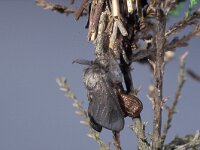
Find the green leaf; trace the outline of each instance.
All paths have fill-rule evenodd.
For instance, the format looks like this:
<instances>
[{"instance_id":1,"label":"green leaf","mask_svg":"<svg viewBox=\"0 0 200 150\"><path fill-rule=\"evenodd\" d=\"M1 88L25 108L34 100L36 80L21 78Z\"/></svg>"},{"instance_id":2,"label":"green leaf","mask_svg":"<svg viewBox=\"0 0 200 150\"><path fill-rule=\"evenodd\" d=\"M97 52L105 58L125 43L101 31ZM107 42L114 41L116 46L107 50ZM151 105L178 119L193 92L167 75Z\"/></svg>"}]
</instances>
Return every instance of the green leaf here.
<instances>
[{"instance_id":1,"label":"green leaf","mask_svg":"<svg viewBox=\"0 0 200 150\"><path fill-rule=\"evenodd\" d=\"M195 7L200 1L200 0L190 0L190 2L188 10L185 14L186 18L187 17L191 14L192 11Z\"/></svg>"},{"instance_id":2,"label":"green leaf","mask_svg":"<svg viewBox=\"0 0 200 150\"><path fill-rule=\"evenodd\" d=\"M169 12L169 16L179 16L181 11L184 6L184 3L186 2L179 2L181 3L177 4L176 8L172 10Z\"/></svg>"}]
</instances>

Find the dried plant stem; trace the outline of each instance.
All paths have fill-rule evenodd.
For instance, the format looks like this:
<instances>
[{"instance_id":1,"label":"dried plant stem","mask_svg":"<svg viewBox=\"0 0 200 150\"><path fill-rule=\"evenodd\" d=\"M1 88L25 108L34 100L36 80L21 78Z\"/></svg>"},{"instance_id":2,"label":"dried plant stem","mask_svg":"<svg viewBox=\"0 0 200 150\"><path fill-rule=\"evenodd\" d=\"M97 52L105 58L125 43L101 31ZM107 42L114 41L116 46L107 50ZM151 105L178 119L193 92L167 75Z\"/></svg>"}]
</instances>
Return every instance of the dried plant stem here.
<instances>
[{"instance_id":1,"label":"dried plant stem","mask_svg":"<svg viewBox=\"0 0 200 150\"><path fill-rule=\"evenodd\" d=\"M183 54L180 58L180 69L178 77L178 87L177 87L174 99L170 107L170 108L167 109L168 111L167 119L165 124L164 126L163 133L161 139L161 145L163 146L164 143L169 129L170 128L174 113L175 113L175 110L178 102L180 98L181 91L185 82L185 62L184 62L186 57L188 53L187 52Z\"/></svg>"},{"instance_id":2,"label":"dried plant stem","mask_svg":"<svg viewBox=\"0 0 200 150\"><path fill-rule=\"evenodd\" d=\"M138 141L138 149L141 150L150 150L150 145L147 140L145 134L144 126L142 122L141 117L137 117L139 118L134 118L133 120L133 124L130 128L134 131L137 137Z\"/></svg>"},{"instance_id":3,"label":"dried plant stem","mask_svg":"<svg viewBox=\"0 0 200 150\"><path fill-rule=\"evenodd\" d=\"M89 0L83 0L79 8L74 12L75 18L77 21L79 19L83 11L87 6L89 2Z\"/></svg>"},{"instance_id":4,"label":"dried plant stem","mask_svg":"<svg viewBox=\"0 0 200 150\"><path fill-rule=\"evenodd\" d=\"M156 44L156 59L154 71L155 82L154 87L155 87L154 102L154 111L153 126L152 145L152 149L155 150L159 149L160 147L159 143L161 131L162 110L161 107L163 96L162 97L163 83L163 75L164 69L163 71L164 63L164 49L165 39L166 41L164 34L165 34L166 20L164 14L161 9L157 9L158 18L157 21L157 25ZM160 5L159 3L158 6ZM158 8L160 8L159 6Z\"/></svg>"},{"instance_id":5,"label":"dried plant stem","mask_svg":"<svg viewBox=\"0 0 200 150\"><path fill-rule=\"evenodd\" d=\"M195 133L197 134L189 134L184 137L181 138L177 136L168 144L164 146L164 150L186 150L190 149L197 150L200 148L200 132L199 130Z\"/></svg>"},{"instance_id":6,"label":"dried plant stem","mask_svg":"<svg viewBox=\"0 0 200 150\"><path fill-rule=\"evenodd\" d=\"M92 33L96 33L97 28L98 30L99 20L103 9L104 1L102 1L98 3L95 8L94 15L92 17L91 31Z\"/></svg>"},{"instance_id":7,"label":"dried plant stem","mask_svg":"<svg viewBox=\"0 0 200 150\"><path fill-rule=\"evenodd\" d=\"M94 140L98 143L101 150L107 150L111 149L109 147L109 143L108 145L103 142L100 138L99 133L93 130L89 123L89 118L87 112L82 106L82 102L78 100L77 99L73 92L71 90L68 84L67 83L66 79L63 77L61 78L57 78L56 81L60 88L60 90L64 92L66 97L67 97L73 100L73 106L77 108L76 114L83 117L83 121L80 121L81 124L85 125L89 128L90 134L89 132L88 137L92 138Z\"/></svg>"},{"instance_id":8,"label":"dried plant stem","mask_svg":"<svg viewBox=\"0 0 200 150\"><path fill-rule=\"evenodd\" d=\"M198 22L198 20L195 20L200 18L200 8L191 15L187 17L185 17L180 21L176 23L175 23L172 27L171 26L165 34L166 38L167 37L171 35L177 34L178 33L190 25L194 25L192 24L196 25Z\"/></svg>"},{"instance_id":9,"label":"dried plant stem","mask_svg":"<svg viewBox=\"0 0 200 150\"><path fill-rule=\"evenodd\" d=\"M191 148L195 150L196 148L196 150L200 148L200 131L197 131L195 135L194 135L192 139L191 139L185 144L178 146L176 146L175 150L186 150L191 149Z\"/></svg>"},{"instance_id":10,"label":"dried plant stem","mask_svg":"<svg viewBox=\"0 0 200 150\"><path fill-rule=\"evenodd\" d=\"M54 4L46 1L44 0L35 0L36 4L44 9L46 9L59 12L59 13L63 13L70 14L76 12L74 10L70 9L67 7L63 5L58 4Z\"/></svg>"},{"instance_id":11,"label":"dried plant stem","mask_svg":"<svg viewBox=\"0 0 200 150\"><path fill-rule=\"evenodd\" d=\"M122 148L121 149L120 138L120 133L113 131L114 147L115 145L116 149L117 150L121 150Z\"/></svg>"},{"instance_id":12,"label":"dried plant stem","mask_svg":"<svg viewBox=\"0 0 200 150\"><path fill-rule=\"evenodd\" d=\"M190 32L182 37L180 38L176 37L170 42L165 45L166 52L167 51L169 50L172 51L179 47L184 47L188 46L188 42L194 37L196 36L200 36L200 27L198 26L194 28L192 32Z\"/></svg>"}]
</instances>

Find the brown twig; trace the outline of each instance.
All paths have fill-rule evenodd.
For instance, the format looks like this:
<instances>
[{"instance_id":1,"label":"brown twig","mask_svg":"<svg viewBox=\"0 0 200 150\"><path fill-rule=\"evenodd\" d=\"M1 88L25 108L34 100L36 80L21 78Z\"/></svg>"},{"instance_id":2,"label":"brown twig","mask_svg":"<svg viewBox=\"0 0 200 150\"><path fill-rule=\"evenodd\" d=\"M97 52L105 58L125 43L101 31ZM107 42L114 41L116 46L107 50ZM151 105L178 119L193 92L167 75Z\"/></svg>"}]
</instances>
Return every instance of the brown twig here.
<instances>
[{"instance_id":1,"label":"brown twig","mask_svg":"<svg viewBox=\"0 0 200 150\"><path fill-rule=\"evenodd\" d=\"M196 36L200 36L200 27L198 26L196 27L195 27L193 31L188 33L189 34L182 36L184 37L178 38L180 37L175 37L174 39L169 42L166 42L164 48L165 52L170 51L174 51L177 49L175 48L184 47L188 46L188 42L194 37ZM131 59L134 63L134 61L141 62L139 61L144 62L144 59L147 64L149 58L154 57L155 55L155 48L153 47L149 49L140 48L139 46L138 51L133 52L132 59Z\"/></svg>"},{"instance_id":2,"label":"brown twig","mask_svg":"<svg viewBox=\"0 0 200 150\"><path fill-rule=\"evenodd\" d=\"M165 16L160 8L160 4L158 0L157 4L158 6L157 13L158 17L157 24L156 29L157 27L156 42L156 57L154 73L155 82L154 85L155 89L154 102L154 111L153 126L152 145L152 149L154 149L155 150L160 148L159 142L161 133L161 127L162 115L162 111L161 106L163 98L162 94L163 90L163 85L164 59L164 51L165 39L166 41L164 34L165 34L166 20Z\"/></svg>"},{"instance_id":3,"label":"brown twig","mask_svg":"<svg viewBox=\"0 0 200 150\"><path fill-rule=\"evenodd\" d=\"M75 10L71 9L66 6L58 4L54 4L49 2L47 2L44 0L35 0L36 4L44 9L55 11L63 14L64 13L68 14L67 15L71 14L75 12Z\"/></svg>"},{"instance_id":4,"label":"brown twig","mask_svg":"<svg viewBox=\"0 0 200 150\"><path fill-rule=\"evenodd\" d=\"M99 24L99 20L103 9L104 1L100 1L95 7L94 14L92 17L91 29L90 27L91 31L89 32L94 33L98 30L97 29Z\"/></svg>"},{"instance_id":5,"label":"brown twig","mask_svg":"<svg viewBox=\"0 0 200 150\"><path fill-rule=\"evenodd\" d=\"M194 30L186 35L184 35L184 36L180 38L176 37L170 42L165 45L165 47L166 51L171 50L169 51L173 51L177 48L180 47L184 47L188 46L188 42L194 37L196 36L200 36L200 28L198 25Z\"/></svg>"},{"instance_id":6,"label":"brown twig","mask_svg":"<svg viewBox=\"0 0 200 150\"><path fill-rule=\"evenodd\" d=\"M176 23L165 32L165 36L168 37L168 36L176 34L183 30L185 28L189 26L190 25L196 25L200 22L198 20L196 20L200 18L200 7L199 9L189 16L187 17L185 17L180 21Z\"/></svg>"},{"instance_id":7,"label":"brown twig","mask_svg":"<svg viewBox=\"0 0 200 150\"><path fill-rule=\"evenodd\" d=\"M155 55L155 49L153 48L150 49L140 49L137 51L133 53L132 57L131 61L132 59L132 62L139 62L145 59L146 59L148 63L147 57L148 59L151 55Z\"/></svg>"},{"instance_id":8,"label":"brown twig","mask_svg":"<svg viewBox=\"0 0 200 150\"><path fill-rule=\"evenodd\" d=\"M79 8L77 9L76 10L74 14L75 15L75 19L78 20L83 13L84 9L87 7L90 2L90 0L83 0Z\"/></svg>"},{"instance_id":9,"label":"brown twig","mask_svg":"<svg viewBox=\"0 0 200 150\"><path fill-rule=\"evenodd\" d=\"M188 43L192 38L196 36L200 36L200 27L198 26L196 27L195 27L193 31L188 33L189 34L182 36L184 37L178 38L180 37L176 37L171 41L166 43L164 47L165 51L165 52L170 51L175 51L175 49L180 47L184 47L188 46ZM132 59L133 63L134 61L141 62L139 61L144 62L144 59L147 64L149 58L154 57L155 55L155 51L154 47L153 47L149 49L144 49L139 47L138 50L139 48L139 50L133 53L131 61Z\"/></svg>"},{"instance_id":10,"label":"brown twig","mask_svg":"<svg viewBox=\"0 0 200 150\"><path fill-rule=\"evenodd\" d=\"M170 107L167 109L168 113L166 122L164 126L163 133L161 139L161 145L163 146L164 143L169 129L170 128L174 113L175 113L175 110L178 102L180 98L180 96L183 86L185 82L185 60L188 54L188 52L184 53L180 58L180 69L178 77L178 87L177 87L174 99Z\"/></svg>"},{"instance_id":11,"label":"brown twig","mask_svg":"<svg viewBox=\"0 0 200 150\"><path fill-rule=\"evenodd\" d=\"M66 14L67 15L72 14L76 12L76 9L69 8L66 6L58 4L54 4L50 2L48 2L45 0L35 0L36 4L46 10L49 10L57 12L62 14ZM86 13L85 11L81 13L79 17L82 15L83 16L87 15L87 11Z\"/></svg>"},{"instance_id":12,"label":"brown twig","mask_svg":"<svg viewBox=\"0 0 200 150\"><path fill-rule=\"evenodd\" d=\"M171 11L169 10L171 10L175 8L178 0L165 0L164 3L165 16L166 15Z\"/></svg>"}]
</instances>

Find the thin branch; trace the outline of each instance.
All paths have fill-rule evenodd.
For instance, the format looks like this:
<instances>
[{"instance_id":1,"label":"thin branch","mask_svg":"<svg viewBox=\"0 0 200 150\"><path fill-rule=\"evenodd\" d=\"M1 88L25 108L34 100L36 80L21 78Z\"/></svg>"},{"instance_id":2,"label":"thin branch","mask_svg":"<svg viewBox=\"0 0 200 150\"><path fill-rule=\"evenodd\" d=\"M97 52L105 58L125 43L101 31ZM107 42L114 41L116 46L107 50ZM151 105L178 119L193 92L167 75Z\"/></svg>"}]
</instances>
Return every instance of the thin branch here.
<instances>
[{"instance_id":1,"label":"thin branch","mask_svg":"<svg viewBox=\"0 0 200 150\"><path fill-rule=\"evenodd\" d=\"M196 36L200 36L200 28L198 25L194 30L186 35L184 35L184 36L180 38L176 37L170 42L165 45L165 47L166 51L171 50L169 51L173 51L177 48L180 47L184 47L188 46L188 42L194 37Z\"/></svg>"},{"instance_id":2,"label":"thin branch","mask_svg":"<svg viewBox=\"0 0 200 150\"><path fill-rule=\"evenodd\" d=\"M66 13L67 15L76 12L74 10L70 9L66 6L58 4L54 4L46 1L44 0L35 0L36 4L44 9L49 10L55 11L61 13Z\"/></svg>"},{"instance_id":3,"label":"thin branch","mask_svg":"<svg viewBox=\"0 0 200 150\"><path fill-rule=\"evenodd\" d=\"M147 140L145 133L145 127L142 122L140 117L136 118L134 118L133 121L133 125L130 126L130 127L135 133L137 137L138 143L138 149L141 150L150 150L150 145Z\"/></svg>"},{"instance_id":4,"label":"thin branch","mask_svg":"<svg viewBox=\"0 0 200 150\"><path fill-rule=\"evenodd\" d=\"M132 62L139 62L145 59L146 59L148 63L148 59L146 58L148 58L152 55L155 55L155 49L153 48L149 49L139 49L138 51L134 52L133 52L132 56L132 60L131 58Z\"/></svg>"},{"instance_id":5,"label":"thin branch","mask_svg":"<svg viewBox=\"0 0 200 150\"><path fill-rule=\"evenodd\" d=\"M161 107L163 98L162 93L163 95L163 82L164 64L164 53L165 55L164 47L166 40L164 35L165 33L166 23L166 19L164 14L160 7L160 1L157 1L158 5L157 12L158 18L156 28L157 28L156 41L156 59L154 63L155 63L154 75L155 81L154 85L155 89L154 100L154 107L155 105L153 112L154 110L153 126L152 145L152 149L154 149L155 150L160 148L160 141L161 131L162 115L162 111Z\"/></svg>"},{"instance_id":6,"label":"thin branch","mask_svg":"<svg viewBox=\"0 0 200 150\"><path fill-rule=\"evenodd\" d=\"M100 1L95 7L94 13L92 17L91 15L92 18L91 27L90 26L91 32L90 30L91 34L94 33L96 33L98 28L100 17L103 10L104 1Z\"/></svg>"},{"instance_id":7,"label":"thin branch","mask_svg":"<svg viewBox=\"0 0 200 150\"><path fill-rule=\"evenodd\" d=\"M178 33L188 26L191 25L196 25L200 22L196 19L200 19L200 7L199 9L189 16L187 17L185 17L180 21L176 23L167 30L169 31L166 31L165 36L167 37L171 35L174 35Z\"/></svg>"},{"instance_id":8,"label":"thin branch","mask_svg":"<svg viewBox=\"0 0 200 150\"><path fill-rule=\"evenodd\" d=\"M167 15L171 10L175 8L178 1L179 0L165 0L164 3L165 16L166 15Z\"/></svg>"},{"instance_id":9,"label":"thin branch","mask_svg":"<svg viewBox=\"0 0 200 150\"><path fill-rule=\"evenodd\" d=\"M120 142L120 133L118 133L114 131L113 132L114 145L116 148L116 150L122 150Z\"/></svg>"},{"instance_id":10,"label":"thin branch","mask_svg":"<svg viewBox=\"0 0 200 150\"><path fill-rule=\"evenodd\" d=\"M200 148L200 131L197 131L196 134L192 135L193 134L189 134L182 138L181 138L177 136L168 144L164 146L164 150L179 150L194 149L196 150Z\"/></svg>"},{"instance_id":11,"label":"thin branch","mask_svg":"<svg viewBox=\"0 0 200 150\"><path fill-rule=\"evenodd\" d=\"M78 20L83 13L84 9L86 9L86 8L90 2L90 0L83 0L79 8L75 11L74 16L75 14L75 19Z\"/></svg>"},{"instance_id":12,"label":"thin branch","mask_svg":"<svg viewBox=\"0 0 200 150\"><path fill-rule=\"evenodd\" d=\"M188 69L187 68L187 72L190 77L195 80L199 82L200 82L200 75L193 71L194 70Z\"/></svg>"},{"instance_id":13,"label":"thin branch","mask_svg":"<svg viewBox=\"0 0 200 150\"><path fill-rule=\"evenodd\" d=\"M199 149L200 147L200 131L197 131L193 138L188 142L186 144L178 146L176 146L175 150L184 150L192 148L195 149Z\"/></svg>"},{"instance_id":14,"label":"thin branch","mask_svg":"<svg viewBox=\"0 0 200 150\"><path fill-rule=\"evenodd\" d=\"M188 33L189 34L182 36L184 37L178 38L180 37L175 37L174 39L169 42L165 43L164 50L165 48L165 52L170 51L175 51L175 49L180 47L184 47L188 46L188 42L194 37L196 36L200 36L200 27L198 26L196 27L195 27L193 31ZM155 55L155 48L153 47L149 49L140 48L140 46L137 51L133 52L131 60L133 61L131 62L144 62L144 59L147 64L148 60L148 59L152 57L152 59Z\"/></svg>"},{"instance_id":15,"label":"thin branch","mask_svg":"<svg viewBox=\"0 0 200 150\"><path fill-rule=\"evenodd\" d=\"M59 13L68 15L71 14L75 13L76 9L73 9L69 8L66 6L58 4L54 4L50 2L48 2L44 0L35 0L36 4L46 10L49 10L54 11ZM83 12L82 15L87 15L87 13L85 12Z\"/></svg>"},{"instance_id":16,"label":"thin branch","mask_svg":"<svg viewBox=\"0 0 200 150\"><path fill-rule=\"evenodd\" d=\"M161 139L161 145L163 146L164 143L169 129L171 127L171 123L173 118L173 116L175 112L176 107L180 98L180 96L183 86L185 82L185 61L186 57L188 54L188 52L184 53L180 58L180 69L178 77L178 87L177 87L173 102L172 102L171 106L167 109L168 111L167 119L165 124L164 126L163 133Z\"/></svg>"},{"instance_id":17,"label":"thin branch","mask_svg":"<svg viewBox=\"0 0 200 150\"><path fill-rule=\"evenodd\" d=\"M56 81L60 88L60 90L64 92L66 97L67 97L73 100L73 106L77 108L77 111L75 113L80 116L83 117L83 121L80 121L80 123L87 126L90 132L88 135L88 137L89 137L96 141L99 145L101 150L110 150L109 145L103 143L103 142L100 138L99 133L92 129L91 125L90 127L89 118L87 112L82 106L82 102L78 100L77 99L77 98L71 90L68 84L67 83L66 79L63 77L61 78L57 78Z\"/></svg>"},{"instance_id":18,"label":"thin branch","mask_svg":"<svg viewBox=\"0 0 200 150\"><path fill-rule=\"evenodd\" d=\"M194 30L186 35L185 34L182 38L176 37L171 41L165 44L164 48L165 50L165 52L170 51L175 51L175 49L180 47L184 47L188 46L188 42L194 37L196 36L200 36L200 28L198 25ZM147 63L149 58L154 58L155 54L155 48L151 47L153 48L147 49L139 48L139 50L138 50L134 52L133 51L132 58L132 62L143 62Z\"/></svg>"}]
</instances>

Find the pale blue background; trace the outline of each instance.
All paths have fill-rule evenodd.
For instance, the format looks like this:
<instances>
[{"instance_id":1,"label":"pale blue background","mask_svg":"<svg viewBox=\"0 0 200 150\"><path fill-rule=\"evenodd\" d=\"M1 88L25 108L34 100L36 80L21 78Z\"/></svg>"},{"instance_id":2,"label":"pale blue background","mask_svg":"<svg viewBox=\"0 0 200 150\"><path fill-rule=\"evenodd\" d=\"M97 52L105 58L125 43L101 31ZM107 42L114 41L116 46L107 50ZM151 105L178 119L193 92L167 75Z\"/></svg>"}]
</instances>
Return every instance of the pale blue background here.
<instances>
[{"instance_id":1,"label":"pale blue background","mask_svg":"<svg viewBox=\"0 0 200 150\"><path fill-rule=\"evenodd\" d=\"M87 102L86 93L82 81L82 72L83 66L71 63L77 58L94 59L94 50L92 44L87 42L86 38L87 30L83 29L86 23L86 18L82 18L77 23L72 16L67 17L50 11L46 11L36 6L32 0L0 0L0 150L76 150L83 149L94 150L98 148L96 143L87 137L88 129L78 122L82 119L74 113L75 109L72 105L72 101L64 97L64 94L59 89L55 81L56 77L66 76L71 87L78 97L85 102L85 107L87 107ZM188 133L193 133L200 128L200 119L199 115L200 111L200 84L188 78L184 88L181 101L178 105L177 112L173 121L173 125L169 132L170 138L174 137L177 133L182 136ZM199 61L200 55L200 38L195 38L190 43L189 48L178 49L175 59L166 67L164 92L164 96L169 96L172 100L177 83L178 63L178 56L186 50L190 52L187 61L187 67L193 68L196 72L200 73ZM142 99L144 105L144 109L142 113L143 121L149 121L147 132L151 132L152 124L152 113L151 104L146 97L148 86L152 81L152 77L147 66L143 65L133 64L133 77L135 85L141 85L142 89L138 96ZM128 127L131 123L130 119L126 119L125 129L121 135L122 139L121 143L124 150L136 149L136 139ZM111 141L112 137L111 132L103 129L102 136L106 142ZM169 20L174 21L180 19L179 16ZM64 3L64 0L53 1L59 3Z\"/></svg>"}]
</instances>

